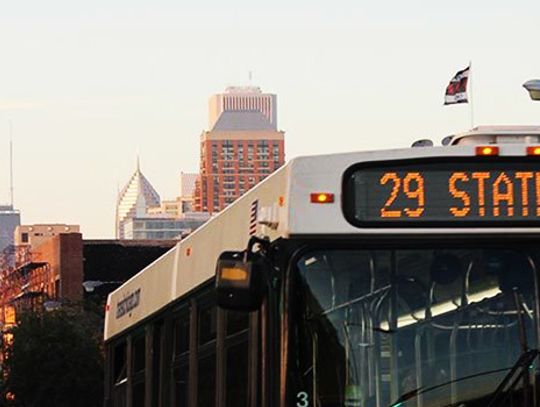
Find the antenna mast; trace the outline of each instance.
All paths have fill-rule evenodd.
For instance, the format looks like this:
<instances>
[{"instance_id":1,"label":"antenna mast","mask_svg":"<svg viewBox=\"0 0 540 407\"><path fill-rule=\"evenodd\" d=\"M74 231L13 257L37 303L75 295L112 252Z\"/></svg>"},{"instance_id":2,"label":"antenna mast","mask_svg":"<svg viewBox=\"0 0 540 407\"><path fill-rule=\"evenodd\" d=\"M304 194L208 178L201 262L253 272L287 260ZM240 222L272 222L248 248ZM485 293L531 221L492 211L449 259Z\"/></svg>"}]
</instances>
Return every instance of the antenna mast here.
<instances>
[{"instance_id":1,"label":"antenna mast","mask_svg":"<svg viewBox=\"0 0 540 407\"><path fill-rule=\"evenodd\" d=\"M10 201L12 209L14 208L14 196L13 175L13 134L12 123L10 119L9 124L10 148Z\"/></svg>"}]
</instances>

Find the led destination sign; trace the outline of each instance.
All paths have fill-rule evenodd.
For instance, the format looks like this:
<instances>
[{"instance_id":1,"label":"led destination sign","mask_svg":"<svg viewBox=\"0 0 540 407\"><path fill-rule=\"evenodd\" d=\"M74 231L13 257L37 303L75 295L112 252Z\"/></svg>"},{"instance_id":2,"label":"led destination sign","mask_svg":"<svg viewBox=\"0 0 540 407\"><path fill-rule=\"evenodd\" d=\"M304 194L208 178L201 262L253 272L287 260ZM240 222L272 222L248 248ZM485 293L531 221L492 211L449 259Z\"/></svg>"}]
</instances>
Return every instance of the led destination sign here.
<instances>
[{"instance_id":1,"label":"led destination sign","mask_svg":"<svg viewBox=\"0 0 540 407\"><path fill-rule=\"evenodd\" d=\"M540 162L525 161L521 162L478 162L409 164L398 166L388 166L361 168L353 171L347 181L344 194L345 200L345 211L350 221L361 226L403 224L418 224L461 223L466 225L512 223L524 224L540 220Z\"/></svg>"}]
</instances>

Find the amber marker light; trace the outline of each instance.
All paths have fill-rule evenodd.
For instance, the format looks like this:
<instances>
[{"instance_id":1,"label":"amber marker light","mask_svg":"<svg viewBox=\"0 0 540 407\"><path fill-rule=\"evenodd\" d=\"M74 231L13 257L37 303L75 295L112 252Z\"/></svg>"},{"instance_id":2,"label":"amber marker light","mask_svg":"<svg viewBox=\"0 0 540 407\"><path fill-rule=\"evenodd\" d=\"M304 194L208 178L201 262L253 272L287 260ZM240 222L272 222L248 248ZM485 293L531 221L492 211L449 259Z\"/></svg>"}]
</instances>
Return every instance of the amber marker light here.
<instances>
[{"instance_id":1,"label":"amber marker light","mask_svg":"<svg viewBox=\"0 0 540 407\"><path fill-rule=\"evenodd\" d=\"M239 268L222 268L221 271L221 278L225 280L234 281L243 281L247 280L248 276L248 274L246 270Z\"/></svg>"},{"instance_id":2,"label":"amber marker light","mask_svg":"<svg viewBox=\"0 0 540 407\"><path fill-rule=\"evenodd\" d=\"M476 155L479 156L498 156L499 154L499 147L495 146L477 146L476 149Z\"/></svg>"},{"instance_id":3,"label":"amber marker light","mask_svg":"<svg viewBox=\"0 0 540 407\"><path fill-rule=\"evenodd\" d=\"M327 193L320 192L316 193L311 193L310 198L311 203L323 204L332 203L334 202L334 194L332 193Z\"/></svg>"},{"instance_id":4,"label":"amber marker light","mask_svg":"<svg viewBox=\"0 0 540 407\"><path fill-rule=\"evenodd\" d=\"M527 149L527 155L532 156L540 156L540 146L528 146Z\"/></svg>"}]
</instances>

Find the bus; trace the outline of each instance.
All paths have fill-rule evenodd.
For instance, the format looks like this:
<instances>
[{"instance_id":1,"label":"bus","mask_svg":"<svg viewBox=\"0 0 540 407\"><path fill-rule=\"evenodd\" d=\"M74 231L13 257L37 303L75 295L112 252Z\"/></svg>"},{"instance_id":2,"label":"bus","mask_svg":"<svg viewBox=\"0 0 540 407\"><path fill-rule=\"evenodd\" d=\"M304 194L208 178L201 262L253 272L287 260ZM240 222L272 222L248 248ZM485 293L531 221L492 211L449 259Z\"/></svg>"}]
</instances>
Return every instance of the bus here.
<instances>
[{"instance_id":1,"label":"bus","mask_svg":"<svg viewBox=\"0 0 540 407\"><path fill-rule=\"evenodd\" d=\"M484 126L447 138L442 147L420 142L420 147L295 158L110 294L107 300L104 333L106 358L105 407L329 407L540 406L538 350L540 303L538 272L540 265L540 126Z\"/></svg>"}]
</instances>

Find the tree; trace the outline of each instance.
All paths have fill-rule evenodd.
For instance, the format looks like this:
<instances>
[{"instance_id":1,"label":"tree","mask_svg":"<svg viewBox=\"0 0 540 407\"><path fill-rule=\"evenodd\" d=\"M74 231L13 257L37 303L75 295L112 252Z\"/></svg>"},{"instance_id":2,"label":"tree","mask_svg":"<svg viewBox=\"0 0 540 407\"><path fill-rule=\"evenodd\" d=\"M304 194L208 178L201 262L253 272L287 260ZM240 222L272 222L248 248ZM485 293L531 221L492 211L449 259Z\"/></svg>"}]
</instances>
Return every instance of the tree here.
<instances>
[{"instance_id":1,"label":"tree","mask_svg":"<svg viewBox=\"0 0 540 407\"><path fill-rule=\"evenodd\" d=\"M76 307L51 312L33 313L28 312L22 315L16 327L12 329L13 343L6 347L6 357L4 361L5 383L4 394L11 393L16 397L9 405L24 407L97 407L103 404L103 356L101 335L102 323L101 315Z\"/></svg>"}]
</instances>

